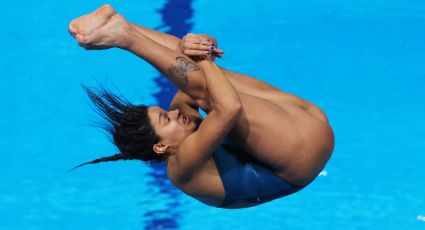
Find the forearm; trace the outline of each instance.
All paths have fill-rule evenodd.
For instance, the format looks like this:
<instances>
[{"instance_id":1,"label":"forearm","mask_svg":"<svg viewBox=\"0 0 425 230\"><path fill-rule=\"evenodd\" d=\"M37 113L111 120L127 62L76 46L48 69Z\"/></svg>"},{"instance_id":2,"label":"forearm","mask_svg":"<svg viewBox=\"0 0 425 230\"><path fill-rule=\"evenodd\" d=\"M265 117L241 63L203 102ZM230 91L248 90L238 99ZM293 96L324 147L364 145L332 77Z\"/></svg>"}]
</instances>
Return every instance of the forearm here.
<instances>
[{"instance_id":1,"label":"forearm","mask_svg":"<svg viewBox=\"0 0 425 230\"><path fill-rule=\"evenodd\" d=\"M221 69L214 63L209 61L202 61L198 63L198 64L204 72L206 81L206 87L208 92L208 96L212 109L223 111L231 111L240 107L241 103L239 96L234 87L228 79L223 73Z\"/></svg>"}]
</instances>

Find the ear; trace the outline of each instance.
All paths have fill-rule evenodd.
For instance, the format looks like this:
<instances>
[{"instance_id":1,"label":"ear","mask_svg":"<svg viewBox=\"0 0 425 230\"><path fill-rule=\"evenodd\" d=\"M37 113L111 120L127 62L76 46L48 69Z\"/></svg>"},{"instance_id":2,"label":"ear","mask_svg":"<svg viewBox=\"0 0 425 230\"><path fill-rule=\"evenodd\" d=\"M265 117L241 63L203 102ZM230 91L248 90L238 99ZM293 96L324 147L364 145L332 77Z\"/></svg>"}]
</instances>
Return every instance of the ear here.
<instances>
[{"instance_id":1,"label":"ear","mask_svg":"<svg viewBox=\"0 0 425 230\"><path fill-rule=\"evenodd\" d=\"M157 155L164 154L166 151L168 147L169 146L159 143L158 144L154 144L153 146L153 150Z\"/></svg>"}]
</instances>

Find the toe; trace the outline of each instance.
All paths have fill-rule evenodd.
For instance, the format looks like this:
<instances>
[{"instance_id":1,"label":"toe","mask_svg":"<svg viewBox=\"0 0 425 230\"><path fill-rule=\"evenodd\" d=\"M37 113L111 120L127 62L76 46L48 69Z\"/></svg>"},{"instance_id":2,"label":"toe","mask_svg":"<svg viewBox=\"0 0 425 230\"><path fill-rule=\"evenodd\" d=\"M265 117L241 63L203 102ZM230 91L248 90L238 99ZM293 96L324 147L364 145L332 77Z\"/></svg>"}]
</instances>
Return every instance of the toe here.
<instances>
[{"instance_id":1,"label":"toe","mask_svg":"<svg viewBox=\"0 0 425 230\"><path fill-rule=\"evenodd\" d=\"M110 18L111 17L116 13L113 7L108 4L106 4L104 5L95 11L94 13L98 15L106 18Z\"/></svg>"},{"instance_id":2,"label":"toe","mask_svg":"<svg viewBox=\"0 0 425 230\"><path fill-rule=\"evenodd\" d=\"M74 38L77 33L78 33L77 28L74 22L73 21L69 24L68 29L69 32Z\"/></svg>"},{"instance_id":3,"label":"toe","mask_svg":"<svg viewBox=\"0 0 425 230\"><path fill-rule=\"evenodd\" d=\"M81 44L85 44L86 42L86 40L84 36L79 34L77 34L76 37L78 43Z\"/></svg>"}]
</instances>

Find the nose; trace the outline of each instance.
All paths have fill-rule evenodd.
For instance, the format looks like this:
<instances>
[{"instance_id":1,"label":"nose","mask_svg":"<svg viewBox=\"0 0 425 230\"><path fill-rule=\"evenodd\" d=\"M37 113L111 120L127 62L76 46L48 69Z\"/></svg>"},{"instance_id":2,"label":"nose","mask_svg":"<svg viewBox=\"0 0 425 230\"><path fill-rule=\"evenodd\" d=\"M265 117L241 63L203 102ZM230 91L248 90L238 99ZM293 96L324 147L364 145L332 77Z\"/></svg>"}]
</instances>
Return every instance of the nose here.
<instances>
[{"instance_id":1,"label":"nose","mask_svg":"<svg viewBox=\"0 0 425 230\"><path fill-rule=\"evenodd\" d=\"M177 109L169 112L169 116L174 119L177 119L180 113L181 112Z\"/></svg>"}]
</instances>

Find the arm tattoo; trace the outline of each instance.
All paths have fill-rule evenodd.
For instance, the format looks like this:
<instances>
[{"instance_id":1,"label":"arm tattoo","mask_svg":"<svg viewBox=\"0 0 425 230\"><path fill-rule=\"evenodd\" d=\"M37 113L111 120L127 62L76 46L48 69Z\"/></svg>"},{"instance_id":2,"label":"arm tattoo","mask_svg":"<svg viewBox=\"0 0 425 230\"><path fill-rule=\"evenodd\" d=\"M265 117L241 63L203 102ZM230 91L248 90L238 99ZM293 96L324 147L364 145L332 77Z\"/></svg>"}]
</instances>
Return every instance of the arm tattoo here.
<instances>
[{"instance_id":1,"label":"arm tattoo","mask_svg":"<svg viewBox=\"0 0 425 230\"><path fill-rule=\"evenodd\" d=\"M188 88L189 83L187 73L194 71L198 71L199 69L200 68L186 58L182 56L178 56L177 58L176 56L176 66L172 65L167 71L170 79L174 79L177 82L178 86L182 87L182 91Z\"/></svg>"}]
</instances>

